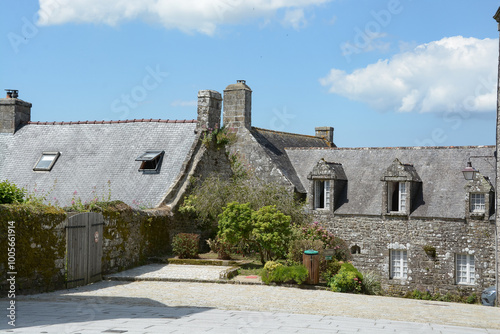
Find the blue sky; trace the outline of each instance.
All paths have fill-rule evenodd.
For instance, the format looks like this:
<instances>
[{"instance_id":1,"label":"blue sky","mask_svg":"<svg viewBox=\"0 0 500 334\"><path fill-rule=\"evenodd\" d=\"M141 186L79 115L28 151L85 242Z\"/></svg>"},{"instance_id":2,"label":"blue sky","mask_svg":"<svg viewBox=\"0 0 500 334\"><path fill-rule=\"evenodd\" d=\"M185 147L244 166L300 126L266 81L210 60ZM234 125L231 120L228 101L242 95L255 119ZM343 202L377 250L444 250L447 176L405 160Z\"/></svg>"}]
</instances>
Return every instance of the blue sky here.
<instances>
[{"instance_id":1,"label":"blue sky","mask_svg":"<svg viewBox=\"0 0 500 334\"><path fill-rule=\"evenodd\" d=\"M196 99L198 90L211 89L222 92L227 85L243 78L252 89L253 126L312 135L316 126L331 126L335 128L335 142L340 147L493 145L495 141L496 89L498 50L497 24L492 17L500 5L499 1L363 0L246 0L169 1L165 0L119 1L84 0L3 1L0 16L0 34L3 38L1 53L0 88L19 89L21 99L32 103L32 121L107 120L145 118L196 119Z\"/></svg>"}]
</instances>

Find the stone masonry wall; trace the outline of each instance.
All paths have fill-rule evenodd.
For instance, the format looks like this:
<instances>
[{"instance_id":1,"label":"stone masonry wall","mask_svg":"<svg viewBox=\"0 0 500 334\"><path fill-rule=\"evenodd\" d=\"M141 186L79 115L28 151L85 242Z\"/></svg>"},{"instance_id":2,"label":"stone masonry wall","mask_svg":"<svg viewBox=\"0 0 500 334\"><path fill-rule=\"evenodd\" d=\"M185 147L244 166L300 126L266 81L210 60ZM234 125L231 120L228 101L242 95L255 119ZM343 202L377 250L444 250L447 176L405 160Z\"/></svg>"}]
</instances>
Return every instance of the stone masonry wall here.
<instances>
[{"instance_id":1,"label":"stone masonry wall","mask_svg":"<svg viewBox=\"0 0 500 334\"><path fill-rule=\"evenodd\" d=\"M324 214L316 216L328 229L346 241L350 247L357 245L361 250L360 254L353 254L353 264L363 272L372 270L380 275L382 283L384 289L405 292L419 289L441 294L463 292L480 294L483 289L495 284L495 224L482 220L458 221L454 220L395 217L382 218L373 216L346 216ZM475 285L456 284L455 254L474 254L475 266ZM408 276L407 280L390 279L390 249L402 249L407 250L408 263ZM434 258L426 254L423 246L433 246L437 252Z\"/></svg>"},{"instance_id":2,"label":"stone masonry wall","mask_svg":"<svg viewBox=\"0 0 500 334\"><path fill-rule=\"evenodd\" d=\"M293 191L294 187L292 183L286 178L276 164L271 159L249 131L245 129L240 129L237 136L237 141L229 147L229 151L230 155L235 155L238 160L246 169L249 174L265 182L276 183L286 187Z\"/></svg>"}]
</instances>

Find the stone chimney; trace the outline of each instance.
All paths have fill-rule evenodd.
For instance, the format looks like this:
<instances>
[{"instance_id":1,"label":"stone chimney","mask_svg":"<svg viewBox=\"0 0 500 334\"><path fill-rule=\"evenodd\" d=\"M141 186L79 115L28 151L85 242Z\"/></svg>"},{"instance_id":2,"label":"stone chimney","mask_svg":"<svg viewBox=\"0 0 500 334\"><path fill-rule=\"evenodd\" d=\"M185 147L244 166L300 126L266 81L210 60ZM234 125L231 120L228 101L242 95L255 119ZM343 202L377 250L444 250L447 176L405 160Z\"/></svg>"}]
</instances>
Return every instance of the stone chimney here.
<instances>
[{"instance_id":1,"label":"stone chimney","mask_svg":"<svg viewBox=\"0 0 500 334\"><path fill-rule=\"evenodd\" d=\"M204 129L220 127L220 123L222 102L222 98L220 93L216 91L210 90L202 90L198 92L198 116L197 120L198 120L197 128Z\"/></svg>"},{"instance_id":2,"label":"stone chimney","mask_svg":"<svg viewBox=\"0 0 500 334\"><path fill-rule=\"evenodd\" d=\"M316 127L315 130L315 136L326 140L330 143L333 144L333 138L334 128L332 127Z\"/></svg>"},{"instance_id":3,"label":"stone chimney","mask_svg":"<svg viewBox=\"0 0 500 334\"><path fill-rule=\"evenodd\" d=\"M14 133L24 125L28 123L31 119L31 108L32 104L24 101L17 98L18 96L18 91L8 89L6 98L0 99L0 133Z\"/></svg>"},{"instance_id":4,"label":"stone chimney","mask_svg":"<svg viewBox=\"0 0 500 334\"><path fill-rule=\"evenodd\" d=\"M246 84L245 80L237 80L237 84L232 84L226 87L224 91L224 102L223 123L225 127L232 128L236 133L240 131L240 129L246 128L247 130L251 130L251 98L252 90Z\"/></svg>"}]
</instances>

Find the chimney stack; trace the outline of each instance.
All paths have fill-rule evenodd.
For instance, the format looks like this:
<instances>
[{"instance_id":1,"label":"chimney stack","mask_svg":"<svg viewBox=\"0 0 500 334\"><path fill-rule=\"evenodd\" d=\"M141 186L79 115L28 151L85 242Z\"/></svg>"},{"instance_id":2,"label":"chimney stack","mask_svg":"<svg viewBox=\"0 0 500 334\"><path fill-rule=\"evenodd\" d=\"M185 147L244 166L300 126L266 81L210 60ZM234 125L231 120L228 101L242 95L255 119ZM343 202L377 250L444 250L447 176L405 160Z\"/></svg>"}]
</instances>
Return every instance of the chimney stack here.
<instances>
[{"instance_id":1,"label":"chimney stack","mask_svg":"<svg viewBox=\"0 0 500 334\"><path fill-rule=\"evenodd\" d=\"M316 127L315 130L315 136L327 140L332 146L333 144L333 138L334 128L332 127Z\"/></svg>"},{"instance_id":2,"label":"chimney stack","mask_svg":"<svg viewBox=\"0 0 500 334\"><path fill-rule=\"evenodd\" d=\"M216 91L210 90L202 90L198 92L198 121L197 128L201 129L216 128L220 127L220 123L222 103L222 98L220 93Z\"/></svg>"},{"instance_id":3,"label":"chimney stack","mask_svg":"<svg viewBox=\"0 0 500 334\"><path fill-rule=\"evenodd\" d=\"M223 123L225 127L234 129L234 132L238 133L243 128L250 130L251 128L251 98L252 90L246 84L245 80L237 80L237 84L231 84L225 88L223 100L224 102Z\"/></svg>"},{"instance_id":4,"label":"chimney stack","mask_svg":"<svg viewBox=\"0 0 500 334\"><path fill-rule=\"evenodd\" d=\"M18 98L18 90L6 89L7 93L6 98L0 99L0 133L14 133L20 128L31 120L31 108L32 104L19 99Z\"/></svg>"}]
</instances>

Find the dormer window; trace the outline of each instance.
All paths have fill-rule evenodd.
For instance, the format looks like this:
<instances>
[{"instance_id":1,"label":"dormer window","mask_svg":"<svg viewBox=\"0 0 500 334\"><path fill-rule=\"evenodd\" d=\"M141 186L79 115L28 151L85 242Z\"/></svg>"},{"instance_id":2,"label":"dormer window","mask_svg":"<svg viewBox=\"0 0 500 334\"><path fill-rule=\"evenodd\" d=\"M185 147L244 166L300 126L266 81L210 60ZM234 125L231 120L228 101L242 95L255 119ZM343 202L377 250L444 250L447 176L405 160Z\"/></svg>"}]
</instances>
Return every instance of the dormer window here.
<instances>
[{"instance_id":1,"label":"dormer window","mask_svg":"<svg viewBox=\"0 0 500 334\"><path fill-rule=\"evenodd\" d=\"M385 214L392 215L408 215L414 210L415 210L418 203L412 203L412 201L421 190L421 180L416 170L413 165L401 163L398 159L395 159L385 172L382 178L383 184L383 190L382 209Z\"/></svg>"},{"instance_id":2,"label":"dormer window","mask_svg":"<svg viewBox=\"0 0 500 334\"><path fill-rule=\"evenodd\" d=\"M470 196L470 212L477 213L484 213L485 211L485 194L483 193L471 193Z\"/></svg>"},{"instance_id":3,"label":"dormer window","mask_svg":"<svg viewBox=\"0 0 500 334\"><path fill-rule=\"evenodd\" d=\"M476 172L473 179L468 181L465 187L466 193L466 218L473 219L488 220L490 216L494 211L494 188L489 179L478 172Z\"/></svg>"},{"instance_id":4,"label":"dormer window","mask_svg":"<svg viewBox=\"0 0 500 334\"><path fill-rule=\"evenodd\" d=\"M35 171L51 171L60 154L59 152L43 152L37 163L35 165L33 169Z\"/></svg>"},{"instance_id":5,"label":"dormer window","mask_svg":"<svg viewBox=\"0 0 500 334\"><path fill-rule=\"evenodd\" d=\"M315 180L314 183L314 209L329 209L330 207L330 180Z\"/></svg>"},{"instance_id":6,"label":"dormer window","mask_svg":"<svg viewBox=\"0 0 500 334\"><path fill-rule=\"evenodd\" d=\"M347 179L341 164L337 163L327 162L323 159L321 159L309 174L308 179L312 181L309 191L309 205L310 209L317 210L321 212L334 212L342 203L341 198L347 183Z\"/></svg>"},{"instance_id":7,"label":"dormer window","mask_svg":"<svg viewBox=\"0 0 500 334\"><path fill-rule=\"evenodd\" d=\"M146 173L159 173L161 165L162 158L164 154L164 151L154 150L148 150L136 159L134 161L141 161L141 166L140 164L139 171Z\"/></svg>"},{"instance_id":8,"label":"dormer window","mask_svg":"<svg viewBox=\"0 0 500 334\"><path fill-rule=\"evenodd\" d=\"M406 182L388 182L388 212L406 212L407 195L407 191Z\"/></svg>"}]
</instances>

